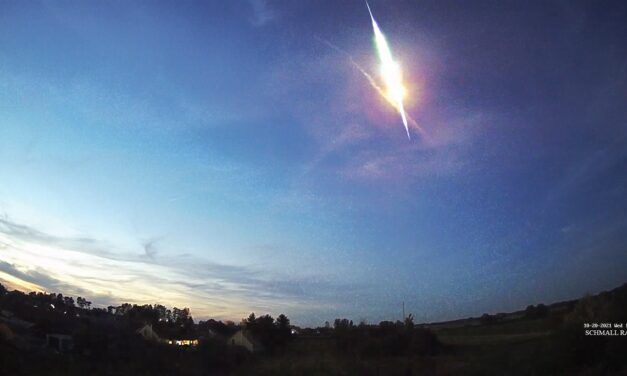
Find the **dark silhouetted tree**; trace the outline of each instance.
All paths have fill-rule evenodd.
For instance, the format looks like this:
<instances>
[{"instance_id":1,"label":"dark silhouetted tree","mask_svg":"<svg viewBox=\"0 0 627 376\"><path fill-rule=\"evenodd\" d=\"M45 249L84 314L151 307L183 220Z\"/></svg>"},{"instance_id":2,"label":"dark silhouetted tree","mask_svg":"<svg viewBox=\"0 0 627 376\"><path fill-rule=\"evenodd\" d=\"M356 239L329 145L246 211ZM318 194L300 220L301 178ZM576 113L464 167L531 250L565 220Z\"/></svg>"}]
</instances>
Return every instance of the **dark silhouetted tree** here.
<instances>
[{"instance_id":1,"label":"dark silhouetted tree","mask_svg":"<svg viewBox=\"0 0 627 376\"><path fill-rule=\"evenodd\" d=\"M339 319L339 318L334 320L334 327L335 331L346 331L353 327L353 323L347 319Z\"/></svg>"},{"instance_id":2,"label":"dark silhouetted tree","mask_svg":"<svg viewBox=\"0 0 627 376\"><path fill-rule=\"evenodd\" d=\"M172 320L174 323L176 325L187 330L193 326L193 319L190 313L189 308L180 309L175 306L172 310Z\"/></svg>"},{"instance_id":3,"label":"dark silhouetted tree","mask_svg":"<svg viewBox=\"0 0 627 376\"><path fill-rule=\"evenodd\" d=\"M83 299L85 298L79 296L76 300L76 304L80 307L78 308L84 309L86 305L86 299Z\"/></svg>"},{"instance_id":4,"label":"dark silhouetted tree","mask_svg":"<svg viewBox=\"0 0 627 376\"><path fill-rule=\"evenodd\" d=\"M525 310L525 317L530 319L543 318L547 316L549 312L549 309L543 304L538 304L537 306L531 305L527 306Z\"/></svg>"},{"instance_id":5,"label":"dark silhouetted tree","mask_svg":"<svg viewBox=\"0 0 627 376\"><path fill-rule=\"evenodd\" d=\"M290 331L290 322L289 318L285 315L281 314L277 317L276 321L277 327L280 331Z\"/></svg>"},{"instance_id":6,"label":"dark silhouetted tree","mask_svg":"<svg viewBox=\"0 0 627 376\"><path fill-rule=\"evenodd\" d=\"M160 321L167 321L167 317L166 316L167 310L165 306L157 304L155 304L154 307L154 309L157 315L157 319Z\"/></svg>"},{"instance_id":7,"label":"dark silhouetted tree","mask_svg":"<svg viewBox=\"0 0 627 376\"><path fill-rule=\"evenodd\" d=\"M75 303L73 298L71 297L65 297L64 300L64 304L66 308L73 308L75 307Z\"/></svg>"},{"instance_id":8,"label":"dark silhouetted tree","mask_svg":"<svg viewBox=\"0 0 627 376\"><path fill-rule=\"evenodd\" d=\"M243 319L242 322L245 326L248 326L255 323L256 319L254 312L250 312L252 313L248 316L248 318Z\"/></svg>"},{"instance_id":9,"label":"dark silhouetted tree","mask_svg":"<svg viewBox=\"0 0 627 376\"><path fill-rule=\"evenodd\" d=\"M76 302L79 307L83 309L89 309L92 303L86 299L82 297L77 297Z\"/></svg>"},{"instance_id":10,"label":"dark silhouetted tree","mask_svg":"<svg viewBox=\"0 0 627 376\"><path fill-rule=\"evenodd\" d=\"M284 314L280 314L276 320L276 338L275 340L277 344L282 346L286 344L291 337L291 330L290 321L288 317Z\"/></svg>"},{"instance_id":11,"label":"dark silhouetted tree","mask_svg":"<svg viewBox=\"0 0 627 376\"><path fill-rule=\"evenodd\" d=\"M124 303L116 308L115 310L115 314L118 315L122 316L126 316L128 312L132 309L133 306L132 305L128 303Z\"/></svg>"},{"instance_id":12,"label":"dark silhouetted tree","mask_svg":"<svg viewBox=\"0 0 627 376\"><path fill-rule=\"evenodd\" d=\"M496 322L496 318L494 316L487 313L484 313L480 318L481 323L485 325L487 325L492 324Z\"/></svg>"},{"instance_id":13,"label":"dark silhouetted tree","mask_svg":"<svg viewBox=\"0 0 627 376\"><path fill-rule=\"evenodd\" d=\"M414 318L412 314L410 314L405 318L404 323L404 325L406 329L406 330L411 331L413 330L415 325L414 322Z\"/></svg>"}]
</instances>

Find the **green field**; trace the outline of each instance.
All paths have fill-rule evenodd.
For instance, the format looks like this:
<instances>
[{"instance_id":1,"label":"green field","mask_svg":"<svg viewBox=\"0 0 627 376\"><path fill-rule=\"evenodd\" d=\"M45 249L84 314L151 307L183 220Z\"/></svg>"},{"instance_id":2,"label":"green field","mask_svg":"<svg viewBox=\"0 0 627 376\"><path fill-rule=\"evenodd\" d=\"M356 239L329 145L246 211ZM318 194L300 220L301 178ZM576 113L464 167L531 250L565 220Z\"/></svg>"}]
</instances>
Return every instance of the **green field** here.
<instances>
[{"instance_id":1,"label":"green field","mask_svg":"<svg viewBox=\"0 0 627 376\"><path fill-rule=\"evenodd\" d=\"M601 366L577 365L567 344L559 334L559 324L555 317L547 317L538 319L520 319L485 325L438 329L434 330L441 344L441 351L436 356L417 356L419 355L375 358L337 352L336 342L331 338L296 339L282 353L271 357L261 358L239 369L237 374L244 375L571 375L575 374L592 375L614 374Z\"/></svg>"}]
</instances>

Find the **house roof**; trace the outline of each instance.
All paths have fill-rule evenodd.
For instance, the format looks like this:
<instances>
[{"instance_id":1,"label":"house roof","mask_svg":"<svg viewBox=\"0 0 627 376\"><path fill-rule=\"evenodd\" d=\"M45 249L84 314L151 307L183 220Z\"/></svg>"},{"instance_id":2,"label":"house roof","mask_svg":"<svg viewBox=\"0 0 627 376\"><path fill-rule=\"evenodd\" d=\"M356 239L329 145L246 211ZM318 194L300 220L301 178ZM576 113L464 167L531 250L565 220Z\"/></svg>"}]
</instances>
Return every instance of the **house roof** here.
<instances>
[{"instance_id":1,"label":"house roof","mask_svg":"<svg viewBox=\"0 0 627 376\"><path fill-rule=\"evenodd\" d=\"M4 315L0 316L0 323L3 323L14 329L29 329L35 325L35 324L25 320L23 320L19 318L12 315Z\"/></svg>"},{"instance_id":2,"label":"house roof","mask_svg":"<svg viewBox=\"0 0 627 376\"><path fill-rule=\"evenodd\" d=\"M144 324L137 326L135 332L139 332L146 327L149 327L154 334L163 339L176 340L189 340L198 339L198 335L192 332L182 333L178 332L177 328L172 329L156 327L150 324Z\"/></svg>"},{"instance_id":3,"label":"house roof","mask_svg":"<svg viewBox=\"0 0 627 376\"><path fill-rule=\"evenodd\" d=\"M230 337L232 337L236 335L241 332L244 337L255 346L258 347L262 347L261 341L257 340L257 339L251 331L245 329L241 329L232 336Z\"/></svg>"},{"instance_id":4,"label":"house roof","mask_svg":"<svg viewBox=\"0 0 627 376\"><path fill-rule=\"evenodd\" d=\"M0 323L0 339L9 340L13 339L15 335L14 334L10 328L5 324L4 323Z\"/></svg>"},{"instance_id":5,"label":"house roof","mask_svg":"<svg viewBox=\"0 0 627 376\"><path fill-rule=\"evenodd\" d=\"M48 337L62 339L70 339L74 338L70 335L66 334L59 334L53 333L55 334L47 334L46 336Z\"/></svg>"}]
</instances>

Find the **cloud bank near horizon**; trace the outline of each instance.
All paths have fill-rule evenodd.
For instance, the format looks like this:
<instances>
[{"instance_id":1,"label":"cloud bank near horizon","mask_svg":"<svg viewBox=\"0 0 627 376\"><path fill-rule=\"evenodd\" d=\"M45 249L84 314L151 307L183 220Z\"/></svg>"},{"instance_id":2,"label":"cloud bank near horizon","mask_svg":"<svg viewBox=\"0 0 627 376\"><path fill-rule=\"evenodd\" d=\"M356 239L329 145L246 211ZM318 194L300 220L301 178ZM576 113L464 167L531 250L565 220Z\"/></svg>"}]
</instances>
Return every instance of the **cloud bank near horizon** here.
<instances>
[{"instance_id":1,"label":"cloud bank near horizon","mask_svg":"<svg viewBox=\"0 0 627 376\"><path fill-rule=\"evenodd\" d=\"M292 279L252 267L218 264L190 255L161 255L156 252L156 241L149 241L141 252L121 251L103 241L87 237L62 237L43 232L24 224L16 223L6 217L0 220L0 279L21 290L41 290L91 298L96 305L103 306L125 302L140 304L160 304L191 307L195 317L237 320L253 311L277 314L281 312L298 312L303 306L314 305L322 309L335 303L322 296L321 289L338 286L328 286L333 283L312 279Z\"/></svg>"}]
</instances>

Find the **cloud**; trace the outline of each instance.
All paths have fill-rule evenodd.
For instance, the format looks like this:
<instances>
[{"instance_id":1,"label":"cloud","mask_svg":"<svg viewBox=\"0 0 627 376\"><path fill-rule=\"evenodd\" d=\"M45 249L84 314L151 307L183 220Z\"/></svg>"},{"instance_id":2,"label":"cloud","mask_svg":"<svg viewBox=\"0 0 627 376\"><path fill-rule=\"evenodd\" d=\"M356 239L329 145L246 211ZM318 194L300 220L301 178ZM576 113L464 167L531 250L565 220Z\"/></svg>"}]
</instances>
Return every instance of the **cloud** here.
<instances>
[{"instance_id":1,"label":"cloud","mask_svg":"<svg viewBox=\"0 0 627 376\"><path fill-rule=\"evenodd\" d=\"M154 260L156 255L157 255L156 243L158 242L158 239L153 239L143 243L144 252L146 257L152 260Z\"/></svg>"},{"instance_id":2,"label":"cloud","mask_svg":"<svg viewBox=\"0 0 627 376\"><path fill-rule=\"evenodd\" d=\"M338 284L332 281L311 277L292 277L245 266L219 264L186 254L173 256L156 252L154 239L142 244L143 253L131 250L121 251L108 251L108 243L87 237L62 237L43 232L24 224L14 223L6 215L0 222L0 271L29 284L36 285L47 291L58 292L68 295L82 295L91 299L97 305L118 304L125 301L141 304L160 302L164 304L190 307L196 316L236 319L251 311L277 313L303 312L307 306L314 305L320 307L335 304L333 295L330 291L351 291L355 286Z\"/></svg>"},{"instance_id":3,"label":"cloud","mask_svg":"<svg viewBox=\"0 0 627 376\"><path fill-rule=\"evenodd\" d=\"M270 8L267 0L249 0L249 3L252 8L253 16L251 21L253 25L258 27L263 26L271 22L276 19L277 15L276 11Z\"/></svg>"},{"instance_id":4,"label":"cloud","mask_svg":"<svg viewBox=\"0 0 627 376\"><path fill-rule=\"evenodd\" d=\"M361 74L350 63L345 56L313 38L310 51L302 51L280 62L264 81L268 84L266 92L278 102L286 97L298 97L299 101L285 110L303 129L313 144L311 151L295 180L294 186L302 185L302 180L310 180L317 186L326 178L336 180L349 179L353 183L360 180L368 184L377 183L385 184L390 180L409 185L421 179L453 175L462 171L470 162L470 152L478 135L495 119L487 111L448 103L443 99L437 106L432 103L418 103L407 108L427 134L421 135L414 130L412 140L408 141L397 111L377 95ZM373 70L370 52L347 51L367 70ZM323 95L311 95L311 87L319 88Z\"/></svg>"},{"instance_id":5,"label":"cloud","mask_svg":"<svg viewBox=\"0 0 627 376\"><path fill-rule=\"evenodd\" d=\"M14 265L0 260L0 272L3 272L26 283L27 286L31 285L35 285L46 291L57 292L67 295L78 296L84 296L97 301L100 305L105 306L114 304L115 300L113 296L102 294L95 294L91 291L72 285L63 282L49 276L42 269L33 269L25 271L20 270ZM24 287L25 286L15 285L14 288Z\"/></svg>"},{"instance_id":6,"label":"cloud","mask_svg":"<svg viewBox=\"0 0 627 376\"><path fill-rule=\"evenodd\" d=\"M625 146L627 140L627 136L618 137L607 146L590 152L577 159L564 169L565 170L562 177L551 189L546 196L546 200L550 202L568 195L579 189L589 183L599 181L604 174L609 174L615 171L620 171L625 161L627 154ZM609 189L614 186L605 186L604 189Z\"/></svg>"},{"instance_id":7,"label":"cloud","mask_svg":"<svg viewBox=\"0 0 627 376\"><path fill-rule=\"evenodd\" d=\"M52 286L56 285L58 281L36 270L32 270L27 272L24 272L15 267L14 265L4 261L0 261L0 271L8 274L16 278L29 283L39 286Z\"/></svg>"}]
</instances>

